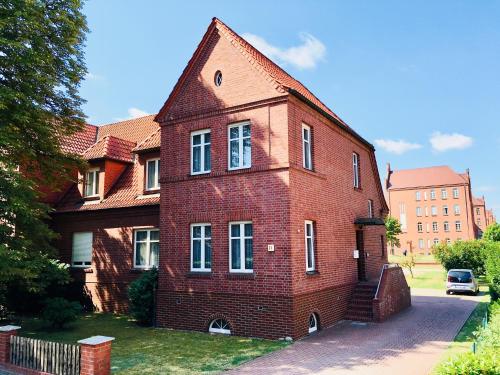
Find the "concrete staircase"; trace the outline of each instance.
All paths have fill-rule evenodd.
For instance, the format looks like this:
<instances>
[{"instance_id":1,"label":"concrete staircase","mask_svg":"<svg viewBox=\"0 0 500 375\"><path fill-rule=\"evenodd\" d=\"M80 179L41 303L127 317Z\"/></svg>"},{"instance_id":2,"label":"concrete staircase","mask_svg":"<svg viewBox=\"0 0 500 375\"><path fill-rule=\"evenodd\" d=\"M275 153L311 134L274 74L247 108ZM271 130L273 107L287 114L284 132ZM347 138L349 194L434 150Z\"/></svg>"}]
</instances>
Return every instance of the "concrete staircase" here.
<instances>
[{"instance_id":1,"label":"concrete staircase","mask_svg":"<svg viewBox=\"0 0 500 375\"><path fill-rule=\"evenodd\" d=\"M350 301L348 307L345 319L349 320L358 321L373 321L373 310L372 303L375 296L378 284L375 282L359 282L355 288Z\"/></svg>"}]
</instances>

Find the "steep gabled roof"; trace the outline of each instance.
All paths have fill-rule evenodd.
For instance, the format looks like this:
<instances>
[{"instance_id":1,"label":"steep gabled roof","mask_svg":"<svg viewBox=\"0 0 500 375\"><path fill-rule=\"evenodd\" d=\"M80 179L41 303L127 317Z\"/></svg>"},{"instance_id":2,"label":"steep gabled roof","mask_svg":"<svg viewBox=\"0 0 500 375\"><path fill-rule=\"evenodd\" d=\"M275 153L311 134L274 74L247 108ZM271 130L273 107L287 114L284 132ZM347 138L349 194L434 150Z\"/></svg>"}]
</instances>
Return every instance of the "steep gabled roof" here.
<instances>
[{"instance_id":1,"label":"steep gabled roof","mask_svg":"<svg viewBox=\"0 0 500 375\"><path fill-rule=\"evenodd\" d=\"M412 169L391 171L389 182L389 190L394 189L400 189L422 187L442 186L451 185L462 185L468 182L464 175L455 172L448 166L434 166L436 167L431 167Z\"/></svg>"},{"instance_id":2,"label":"steep gabled roof","mask_svg":"<svg viewBox=\"0 0 500 375\"><path fill-rule=\"evenodd\" d=\"M135 152L142 152L151 150L155 150L160 148L161 140L161 134L159 126L158 128L155 132L151 134L140 143L132 150Z\"/></svg>"},{"instance_id":3,"label":"steep gabled roof","mask_svg":"<svg viewBox=\"0 0 500 375\"><path fill-rule=\"evenodd\" d=\"M217 18L214 17L206 32L171 93L156 117L155 120L160 122L163 117L170 107L174 99L182 87L185 81L196 62L212 33L217 30L229 40L248 60L250 64L267 76L269 80L275 84L276 88L283 92L287 91L296 93L305 98L347 128L349 126L344 122L331 110L313 94L300 82L293 77L240 36L229 27Z\"/></svg>"},{"instance_id":4,"label":"steep gabled roof","mask_svg":"<svg viewBox=\"0 0 500 375\"><path fill-rule=\"evenodd\" d=\"M83 153L83 158L87 160L108 159L126 162L132 162L132 149L136 146L135 142L128 141L112 136L108 135L102 138L101 138Z\"/></svg>"},{"instance_id":5,"label":"steep gabled roof","mask_svg":"<svg viewBox=\"0 0 500 375\"><path fill-rule=\"evenodd\" d=\"M110 135L121 139L138 143L142 142L147 137L159 128L159 124L154 121L155 115L154 114L146 116L104 125L98 126L98 138L101 138Z\"/></svg>"},{"instance_id":6,"label":"steep gabled roof","mask_svg":"<svg viewBox=\"0 0 500 375\"><path fill-rule=\"evenodd\" d=\"M485 204L485 202L483 198L478 198L473 196L472 198L472 202L474 206L484 206Z\"/></svg>"},{"instance_id":7,"label":"steep gabled roof","mask_svg":"<svg viewBox=\"0 0 500 375\"><path fill-rule=\"evenodd\" d=\"M85 124L82 130L70 136L64 137L61 143L61 148L64 152L72 154L76 154L80 155L93 144L94 144L97 138L97 133L98 127L90 124Z\"/></svg>"}]
</instances>

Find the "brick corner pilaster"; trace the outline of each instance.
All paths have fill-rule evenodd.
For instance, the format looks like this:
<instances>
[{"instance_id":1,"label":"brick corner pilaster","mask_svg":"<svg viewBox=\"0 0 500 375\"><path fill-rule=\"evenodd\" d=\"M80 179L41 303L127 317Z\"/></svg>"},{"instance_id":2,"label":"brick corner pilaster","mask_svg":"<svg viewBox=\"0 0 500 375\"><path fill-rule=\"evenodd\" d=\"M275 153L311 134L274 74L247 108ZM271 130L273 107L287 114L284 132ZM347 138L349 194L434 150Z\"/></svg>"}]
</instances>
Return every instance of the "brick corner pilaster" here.
<instances>
[{"instance_id":1,"label":"brick corner pilaster","mask_svg":"<svg viewBox=\"0 0 500 375\"><path fill-rule=\"evenodd\" d=\"M111 344L115 337L99 336L92 336L92 337L78 341L81 346L81 352L80 375L109 375L111 371Z\"/></svg>"},{"instance_id":2,"label":"brick corner pilaster","mask_svg":"<svg viewBox=\"0 0 500 375\"><path fill-rule=\"evenodd\" d=\"M5 364L10 363L10 337L17 335L17 331L22 327L19 326L8 325L4 326L0 326L0 364Z\"/></svg>"}]
</instances>

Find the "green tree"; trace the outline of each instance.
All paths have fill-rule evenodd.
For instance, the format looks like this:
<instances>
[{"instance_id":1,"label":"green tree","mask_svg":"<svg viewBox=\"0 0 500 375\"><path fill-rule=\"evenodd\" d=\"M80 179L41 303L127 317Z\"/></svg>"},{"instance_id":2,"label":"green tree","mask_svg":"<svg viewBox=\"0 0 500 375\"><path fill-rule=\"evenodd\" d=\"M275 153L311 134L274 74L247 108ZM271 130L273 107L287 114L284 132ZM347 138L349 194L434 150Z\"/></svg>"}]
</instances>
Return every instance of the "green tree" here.
<instances>
[{"instance_id":1,"label":"green tree","mask_svg":"<svg viewBox=\"0 0 500 375\"><path fill-rule=\"evenodd\" d=\"M416 261L414 255L412 254L408 255L410 256L403 257L403 258L400 262L400 266L407 269L410 273L412 278L414 277L413 271L416 265Z\"/></svg>"},{"instance_id":2,"label":"green tree","mask_svg":"<svg viewBox=\"0 0 500 375\"><path fill-rule=\"evenodd\" d=\"M496 223L492 223L494 224L489 225L484 232L482 237L484 240L491 241L496 241L494 242L500 241L500 224Z\"/></svg>"},{"instance_id":3,"label":"green tree","mask_svg":"<svg viewBox=\"0 0 500 375\"><path fill-rule=\"evenodd\" d=\"M385 221L387 242L390 244L391 248L391 254L394 255L394 246L400 247L400 242L398 236L398 235L402 233L401 226L398 220L395 218L388 216Z\"/></svg>"},{"instance_id":4,"label":"green tree","mask_svg":"<svg viewBox=\"0 0 500 375\"><path fill-rule=\"evenodd\" d=\"M84 101L78 94L79 85L86 72L83 56L83 46L87 29L86 20L81 11L82 2L78 0L3 0L0 4L0 237L0 299L9 283L18 283L33 291L41 290L46 286L44 273L53 262L56 254L51 244L55 236L47 224L50 208L42 202L41 190L56 190L70 177L75 168L83 165L78 156L65 153L60 146L66 137L81 129L85 119L80 107ZM57 280L65 280L63 267L56 266L53 270Z\"/></svg>"}]
</instances>

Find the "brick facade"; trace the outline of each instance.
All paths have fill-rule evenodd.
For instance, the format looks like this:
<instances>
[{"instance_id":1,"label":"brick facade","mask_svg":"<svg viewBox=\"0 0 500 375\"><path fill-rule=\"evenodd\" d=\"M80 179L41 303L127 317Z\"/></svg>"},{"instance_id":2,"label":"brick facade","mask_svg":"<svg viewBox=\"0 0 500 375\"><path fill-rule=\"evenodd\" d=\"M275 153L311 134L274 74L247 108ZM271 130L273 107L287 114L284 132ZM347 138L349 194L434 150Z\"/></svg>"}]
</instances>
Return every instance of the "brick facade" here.
<instances>
[{"instance_id":1,"label":"brick facade","mask_svg":"<svg viewBox=\"0 0 500 375\"><path fill-rule=\"evenodd\" d=\"M381 323L391 315L403 310L411 305L411 296L410 289L407 284L406 279L402 270L400 267L392 267L390 268L385 268L382 274L377 295L373 302L373 306L374 320Z\"/></svg>"}]
</instances>

